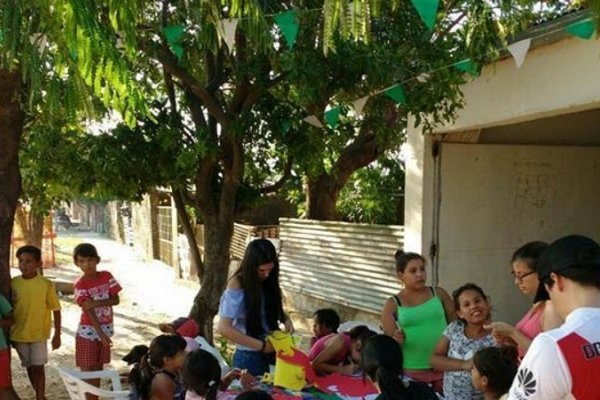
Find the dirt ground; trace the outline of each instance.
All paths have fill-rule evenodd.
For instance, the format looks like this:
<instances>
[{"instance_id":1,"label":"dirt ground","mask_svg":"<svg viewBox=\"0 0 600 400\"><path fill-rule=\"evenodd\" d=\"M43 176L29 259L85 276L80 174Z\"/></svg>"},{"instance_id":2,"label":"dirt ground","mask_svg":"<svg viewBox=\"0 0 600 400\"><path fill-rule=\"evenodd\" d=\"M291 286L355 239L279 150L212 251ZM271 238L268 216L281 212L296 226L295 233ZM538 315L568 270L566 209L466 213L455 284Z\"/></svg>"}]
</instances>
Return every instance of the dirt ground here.
<instances>
[{"instance_id":1,"label":"dirt ground","mask_svg":"<svg viewBox=\"0 0 600 400\"><path fill-rule=\"evenodd\" d=\"M91 233L80 233L72 234L67 232L57 239L57 260L59 267L45 270L45 275L54 280L73 282L79 275L79 270L71 261L70 255L74 246L81 242L91 242L97 247L102 260L98 268L110 271L123 287L120 304L114 308L114 316L115 334L113 338L112 361L108 367L123 372L127 370L127 365L120 359L136 344L147 344L160 332L157 327L158 323L172 320L180 316L186 316L190 308L198 288L197 283L175 279L173 269L158 261L144 261L129 247ZM68 395L55 367L60 366L75 368L74 351L75 342L74 337L80 313L79 307L74 304L72 295L60 295L62 309L62 347L49 353L49 362L46 368L46 396L48 400L69 400ZM34 393L30 386L25 370L21 366L16 353L13 349L12 360L13 382L15 389L22 399L34 399ZM289 310L299 333L307 334L308 328L306 317ZM15 267L11 272L11 277L20 274Z\"/></svg>"}]
</instances>

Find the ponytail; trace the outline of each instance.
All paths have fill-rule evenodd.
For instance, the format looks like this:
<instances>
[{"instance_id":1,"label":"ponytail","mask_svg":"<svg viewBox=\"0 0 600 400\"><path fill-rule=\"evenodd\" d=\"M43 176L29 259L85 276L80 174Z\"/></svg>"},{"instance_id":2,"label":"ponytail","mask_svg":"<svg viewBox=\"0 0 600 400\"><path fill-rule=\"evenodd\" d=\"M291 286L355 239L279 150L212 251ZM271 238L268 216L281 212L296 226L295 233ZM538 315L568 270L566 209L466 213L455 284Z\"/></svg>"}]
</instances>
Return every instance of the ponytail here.
<instances>
[{"instance_id":1,"label":"ponytail","mask_svg":"<svg viewBox=\"0 0 600 400\"><path fill-rule=\"evenodd\" d=\"M400 377L398 371L387 368L383 365L380 365L377 369L376 376L375 378L384 397L390 400L412 400L412 396L410 392L406 387Z\"/></svg>"},{"instance_id":2,"label":"ponytail","mask_svg":"<svg viewBox=\"0 0 600 400\"><path fill-rule=\"evenodd\" d=\"M140 369L139 376L137 384L139 389L140 399L143 400L150 400L150 388L152 380L154 376L155 372L150 363L149 358L149 354L145 354L140 360Z\"/></svg>"}]
</instances>

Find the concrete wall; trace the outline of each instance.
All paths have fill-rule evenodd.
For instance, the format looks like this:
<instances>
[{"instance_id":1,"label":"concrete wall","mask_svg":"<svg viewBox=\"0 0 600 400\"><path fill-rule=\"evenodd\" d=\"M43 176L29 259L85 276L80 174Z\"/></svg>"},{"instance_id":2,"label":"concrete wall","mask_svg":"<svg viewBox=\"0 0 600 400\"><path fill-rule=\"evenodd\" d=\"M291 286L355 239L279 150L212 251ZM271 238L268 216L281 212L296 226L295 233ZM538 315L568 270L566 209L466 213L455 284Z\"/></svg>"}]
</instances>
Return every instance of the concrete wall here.
<instances>
[{"instance_id":1,"label":"concrete wall","mask_svg":"<svg viewBox=\"0 0 600 400\"><path fill-rule=\"evenodd\" d=\"M517 246L534 239L549 240L574 232L598 236L597 229L600 223L590 216L595 214L596 199L600 198L600 182L589 182L600 176L600 167L593 163L600 155L593 147L600 145L600 41L569 38L549 45L531 50L522 68L517 69L512 59L508 58L484 68L482 75L463 87L465 106L454 123L437 128L434 134L424 134L419 127L409 123L406 174L406 248L429 255L431 242L436 244L439 258L429 258L433 266L432 279L451 291L468 280L479 281L490 291L496 306L495 316L513 323L529 305L530 300L519 294L508 274L510 256ZM452 156L444 149L437 158L433 156L432 148L437 141L444 143L456 141L477 144L481 152L470 152ZM487 163L482 155L497 144L508 145L496 155L506 159ZM576 151L570 146L586 146L579 155L572 156ZM536 146L519 145L547 145L560 147L535 150ZM464 159L468 153L472 156L469 163ZM520 187L522 197L515 196Z\"/></svg>"},{"instance_id":2,"label":"concrete wall","mask_svg":"<svg viewBox=\"0 0 600 400\"><path fill-rule=\"evenodd\" d=\"M142 255L144 259L151 260L155 258L154 248L155 246L153 238L154 234L152 222L154 221L150 195L144 195L143 199L138 203L131 203L132 216L131 219L133 230L133 244L135 249L138 254Z\"/></svg>"},{"instance_id":3,"label":"concrete wall","mask_svg":"<svg viewBox=\"0 0 600 400\"><path fill-rule=\"evenodd\" d=\"M600 104L600 81L598 74L600 70L600 41L570 38L550 45L531 49L522 67L517 69L512 57L484 67L481 76L462 87L466 105L459 113L456 121L438 128L435 132L454 132L522 122L552 116L599 108Z\"/></svg>"}]
</instances>

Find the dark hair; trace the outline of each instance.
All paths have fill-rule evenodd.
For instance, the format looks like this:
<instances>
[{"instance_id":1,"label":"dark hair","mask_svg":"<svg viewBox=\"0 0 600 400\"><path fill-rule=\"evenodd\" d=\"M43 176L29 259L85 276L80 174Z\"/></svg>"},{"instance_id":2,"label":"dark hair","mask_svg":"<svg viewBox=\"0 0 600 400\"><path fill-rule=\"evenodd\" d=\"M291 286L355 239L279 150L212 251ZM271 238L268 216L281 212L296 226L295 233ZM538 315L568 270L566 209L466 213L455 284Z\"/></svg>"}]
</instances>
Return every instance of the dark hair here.
<instances>
[{"instance_id":1,"label":"dark hair","mask_svg":"<svg viewBox=\"0 0 600 400\"><path fill-rule=\"evenodd\" d=\"M511 260L511 264L519 260L525 262L531 271L537 272L540 264L540 256L545 249L549 247L548 243L541 241L534 241L525 244L516 250L513 254ZM533 301L535 303L548 300L550 299L549 295L543 283L540 283L539 285Z\"/></svg>"},{"instance_id":2,"label":"dark hair","mask_svg":"<svg viewBox=\"0 0 600 400\"><path fill-rule=\"evenodd\" d=\"M367 326L363 325L358 325L349 330L346 334L350 337L352 341L359 341L364 344L368 339L376 335L376 332L370 330Z\"/></svg>"},{"instance_id":3,"label":"dark hair","mask_svg":"<svg viewBox=\"0 0 600 400\"><path fill-rule=\"evenodd\" d=\"M258 337L265 333L262 324L262 304L263 300L267 325L269 330L277 330L280 322L284 322L285 318L282 301L282 295L279 283L279 263L275 248L272 242L266 239L257 239L249 242L239 268L233 276L238 278L244 292L246 323L246 331L249 336ZM273 262L274 267L266 280L261 282L258 271L259 266Z\"/></svg>"},{"instance_id":4,"label":"dark hair","mask_svg":"<svg viewBox=\"0 0 600 400\"><path fill-rule=\"evenodd\" d=\"M403 352L400 345L392 338L386 335L376 335L365 341L362 347L360 366L364 374L377 383L380 389L383 398L393 400L404 400L438 398L431 388L421 388L421 393L414 392L405 386L402 380L404 374L403 369Z\"/></svg>"},{"instance_id":5,"label":"dark hair","mask_svg":"<svg viewBox=\"0 0 600 400\"><path fill-rule=\"evenodd\" d=\"M321 324L329 328L334 332L337 332L340 324L340 318L338 314L335 310L331 309L318 309L314 314L315 319L317 323Z\"/></svg>"},{"instance_id":6,"label":"dark hair","mask_svg":"<svg viewBox=\"0 0 600 400\"><path fill-rule=\"evenodd\" d=\"M473 360L473 364L481 376L485 376L488 381L488 387L490 391L499 396L508 392L514 379L518 369L518 355L516 347L510 346L503 346L499 347L490 347L478 350L475 354Z\"/></svg>"},{"instance_id":7,"label":"dark hair","mask_svg":"<svg viewBox=\"0 0 600 400\"><path fill-rule=\"evenodd\" d=\"M235 400L273 400L272 396L268 393L262 390L249 390L251 391L246 391L239 394L235 397Z\"/></svg>"},{"instance_id":8,"label":"dark hair","mask_svg":"<svg viewBox=\"0 0 600 400\"><path fill-rule=\"evenodd\" d=\"M41 251L38 247L31 245L24 245L18 249L16 253L16 257L18 258L23 254L30 254L37 261L41 261Z\"/></svg>"},{"instance_id":9,"label":"dark hair","mask_svg":"<svg viewBox=\"0 0 600 400\"><path fill-rule=\"evenodd\" d=\"M98 259L100 258L98 254L97 250L95 246L89 243L79 243L74 249L73 254L73 258L76 263L77 259L76 261L77 256L82 257L93 257Z\"/></svg>"},{"instance_id":10,"label":"dark hair","mask_svg":"<svg viewBox=\"0 0 600 400\"><path fill-rule=\"evenodd\" d=\"M395 254L396 266L396 272L404 273L406 267L409 262L413 260L420 260L424 263L426 263L425 258L421 255L417 253L411 252L405 252L402 250L397 250Z\"/></svg>"},{"instance_id":11,"label":"dark hair","mask_svg":"<svg viewBox=\"0 0 600 400\"><path fill-rule=\"evenodd\" d=\"M477 292L487 301L489 301L488 297L479 286L473 283L467 283L453 291L452 296L454 304L456 310L460 310L459 296L468 290L472 290Z\"/></svg>"},{"instance_id":12,"label":"dark hair","mask_svg":"<svg viewBox=\"0 0 600 400\"><path fill-rule=\"evenodd\" d=\"M202 349L198 349L188 354L186 357L180 372L182 382L186 389L192 391L208 400L215 400L221 380L221 368L216 358L208 352Z\"/></svg>"},{"instance_id":13,"label":"dark hair","mask_svg":"<svg viewBox=\"0 0 600 400\"><path fill-rule=\"evenodd\" d=\"M149 352L140 360L141 381L138 386L140 389L140 398L143 400L150 400L150 389L155 373L163 367L164 357L173 357L181 351L185 350L187 344L184 338L177 335L159 335L153 339L149 347Z\"/></svg>"}]
</instances>

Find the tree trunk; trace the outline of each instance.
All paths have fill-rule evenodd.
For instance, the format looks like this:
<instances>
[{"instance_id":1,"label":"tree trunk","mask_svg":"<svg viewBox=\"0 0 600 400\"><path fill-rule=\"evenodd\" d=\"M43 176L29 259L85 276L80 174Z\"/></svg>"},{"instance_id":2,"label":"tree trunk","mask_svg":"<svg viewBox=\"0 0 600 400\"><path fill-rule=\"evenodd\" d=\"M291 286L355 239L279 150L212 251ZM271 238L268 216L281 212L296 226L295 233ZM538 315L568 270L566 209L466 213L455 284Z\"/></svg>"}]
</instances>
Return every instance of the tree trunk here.
<instances>
[{"instance_id":1,"label":"tree trunk","mask_svg":"<svg viewBox=\"0 0 600 400\"><path fill-rule=\"evenodd\" d=\"M336 204L341 187L338 185L333 176L327 174L323 174L314 179L308 178L306 181L308 204L307 218L317 220L337 220L338 216L336 210Z\"/></svg>"},{"instance_id":2,"label":"tree trunk","mask_svg":"<svg viewBox=\"0 0 600 400\"><path fill-rule=\"evenodd\" d=\"M363 132L349 145L345 148L338 159L335 163L330 173L325 173L313 178L308 176L307 183L307 190L308 206L307 215L309 219L324 220L335 220L339 219L336 210L336 204L340 192L352 174L357 170L366 166L377 158L382 152L382 148L379 144L375 135L373 132Z\"/></svg>"},{"instance_id":3,"label":"tree trunk","mask_svg":"<svg viewBox=\"0 0 600 400\"><path fill-rule=\"evenodd\" d=\"M21 191L21 180L19 166L19 148L22 135L25 115L20 107L19 94L21 76L18 71L12 72L0 69L0 148L2 152L0 159L0 293L9 297L10 287L10 245L16 207Z\"/></svg>"},{"instance_id":4,"label":"tree trunk","mask_svg":"<svg viewBox=\"0 0 600 400\"><path fill-rule=\"evenodd\" d=\"M214 317L218 311L220 298L225 288L229 271L230 259L230 251L229 249L233 232L234 219L224 220L215 214L211 216L205 216L204 227L205 247L205 272L201 284L201 288L194 300L193 306L190 312L190 317L197 321L202 328L202 332L209 343L212 343L213 337L213 325Z\"/></svg>"},{"instance_id":5,"label":"tree trunk","mask_svg":"<svg viewBox=\"0 0 600 400\"><path fill-rule=\"evenodd\" d=\"M190 218L186 210L182 192L177 189L172 188L173 199L183 228L183 230L189 245L191 258L191 270L196 272L199 280L201 283L205 272L205 269L196 238L194 230L190 222Z\"/></svg>"},{"instance_id":6,"label":"tree trunk","mask_svg":"<svg viewBox=\"0 0 600 400\"><path fill-rule=\"evenodd\" d=\"M43 236L44 226L45 217L37 212L32 208L32 209L29 215L29 234L27 239L28 243L42 249Z\"/></svg>"}]
</instances>

